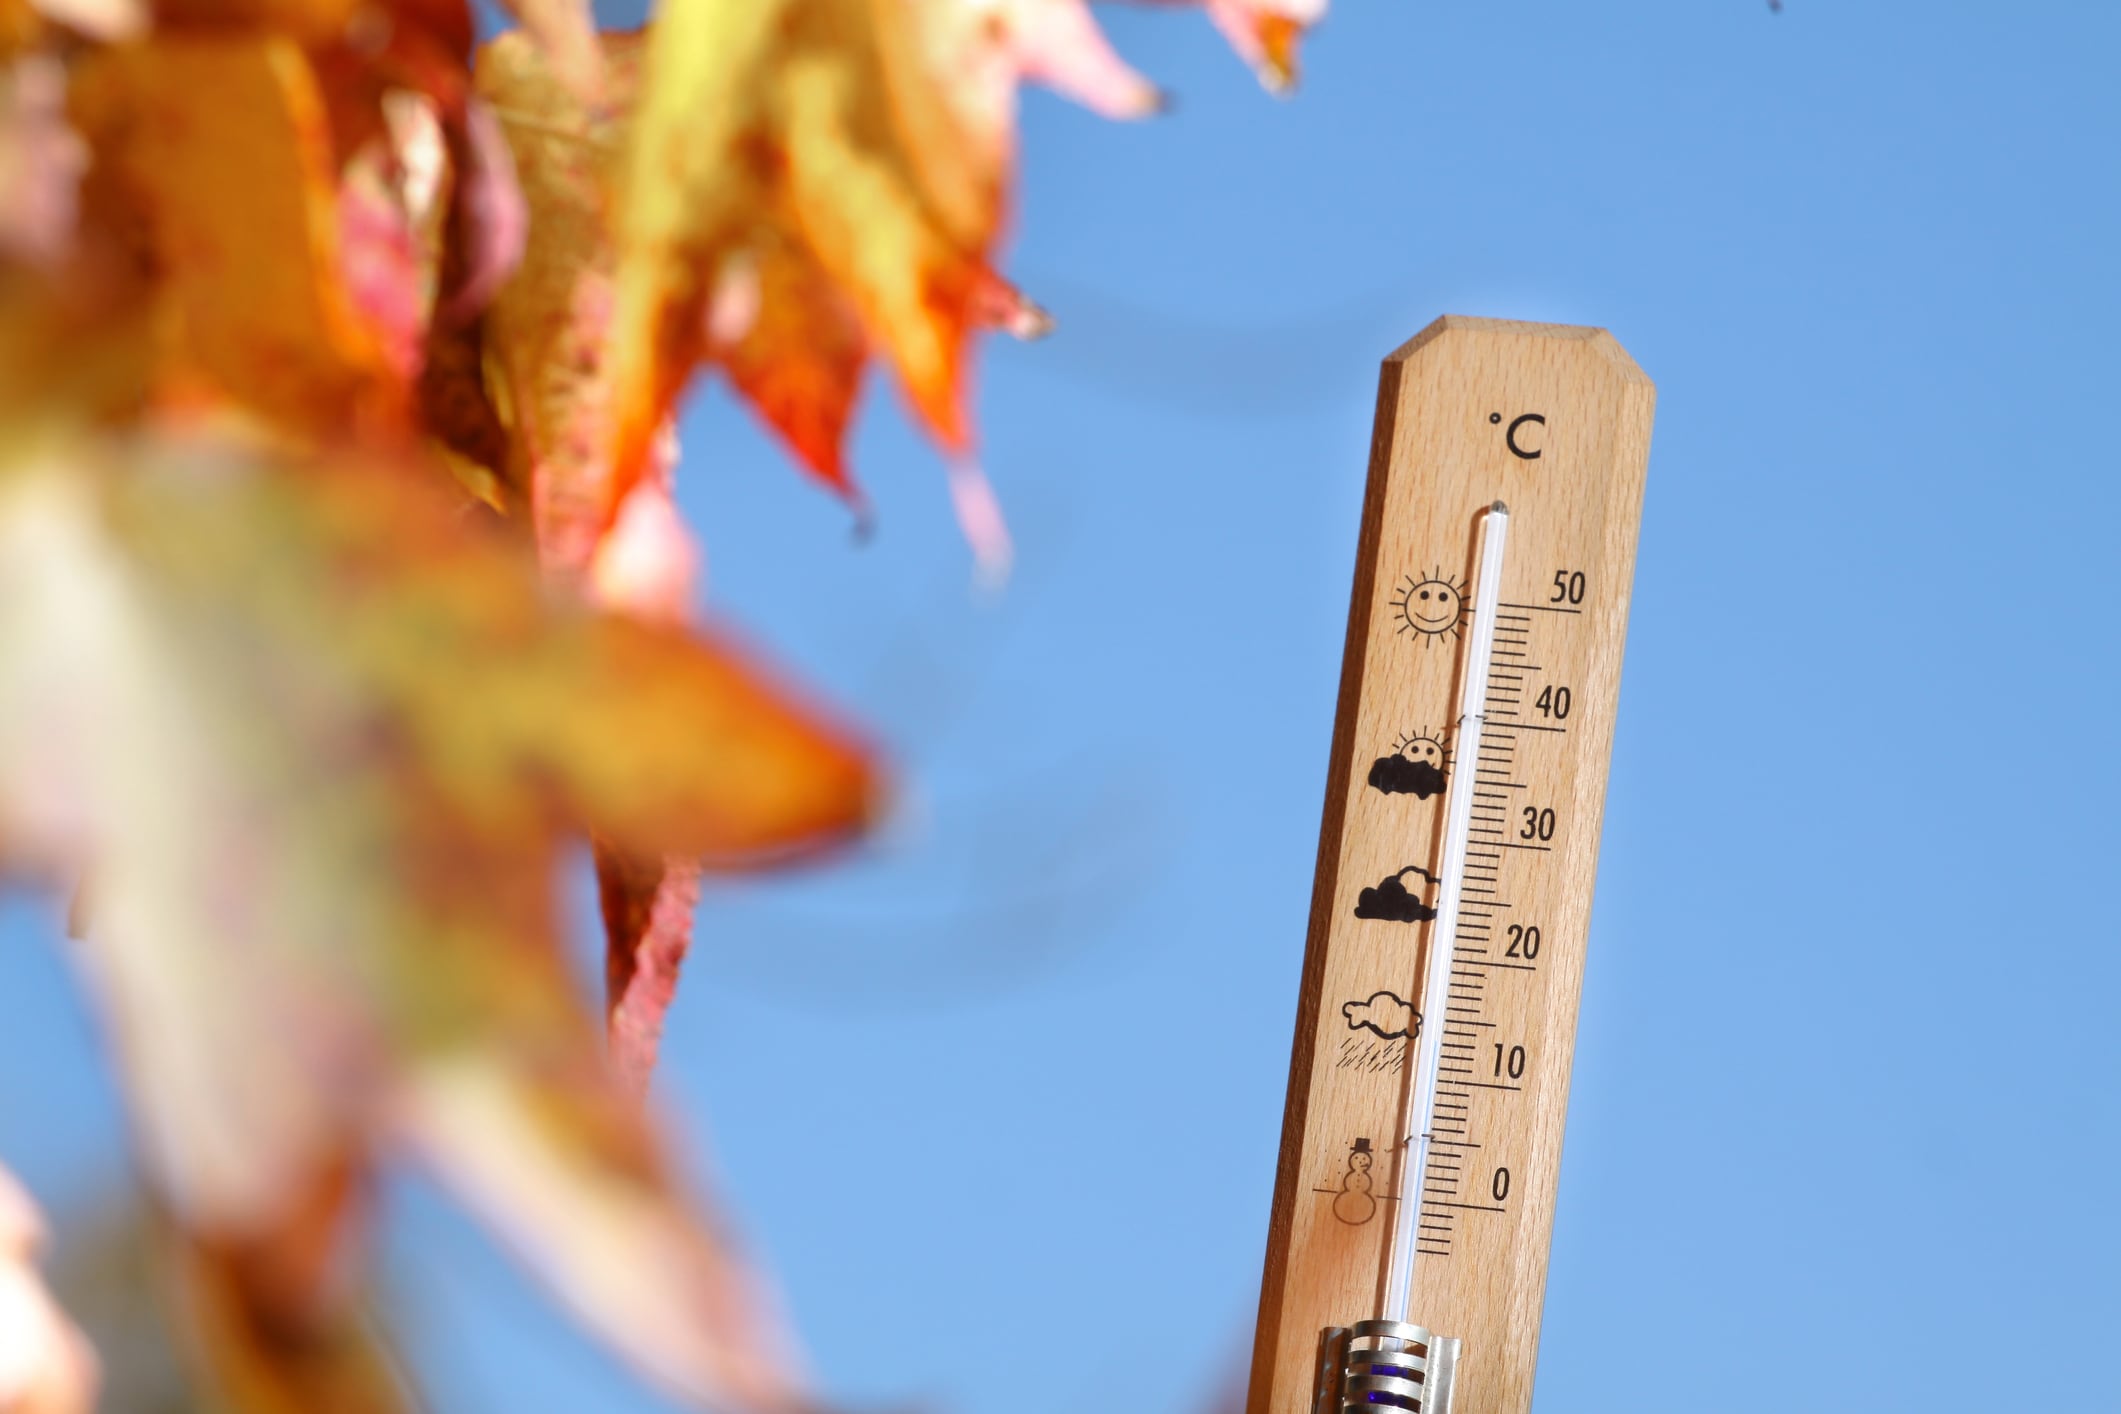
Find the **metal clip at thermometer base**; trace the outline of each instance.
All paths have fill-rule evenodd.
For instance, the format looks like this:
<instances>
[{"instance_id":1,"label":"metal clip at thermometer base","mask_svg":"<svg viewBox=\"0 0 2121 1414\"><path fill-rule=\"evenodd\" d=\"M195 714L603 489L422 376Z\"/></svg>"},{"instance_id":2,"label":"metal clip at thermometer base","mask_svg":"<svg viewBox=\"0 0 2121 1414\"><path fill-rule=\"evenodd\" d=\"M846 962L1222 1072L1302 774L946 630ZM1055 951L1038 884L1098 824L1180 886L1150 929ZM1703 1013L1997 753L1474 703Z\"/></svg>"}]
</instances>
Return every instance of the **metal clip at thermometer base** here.
<instances>
[{"instance_id":1,"label":"metal clip at thermometer base","mask_svg":"<svg viewBox=\"0 0 2121 1414\"><path fill-rule=\"evenodd\" d=\"M1462 1342L1438 1336L1420 1326L1380 1320L1362 1322L1351 1328L1328 1327L1321 1338L1325 1352L1319 1390L1314 1405L1315 1414L1369 1414L1381 1408L1409 1411L1413 1414L1452 1414L1455 1375Z\"/></svg>"}]
</instances>

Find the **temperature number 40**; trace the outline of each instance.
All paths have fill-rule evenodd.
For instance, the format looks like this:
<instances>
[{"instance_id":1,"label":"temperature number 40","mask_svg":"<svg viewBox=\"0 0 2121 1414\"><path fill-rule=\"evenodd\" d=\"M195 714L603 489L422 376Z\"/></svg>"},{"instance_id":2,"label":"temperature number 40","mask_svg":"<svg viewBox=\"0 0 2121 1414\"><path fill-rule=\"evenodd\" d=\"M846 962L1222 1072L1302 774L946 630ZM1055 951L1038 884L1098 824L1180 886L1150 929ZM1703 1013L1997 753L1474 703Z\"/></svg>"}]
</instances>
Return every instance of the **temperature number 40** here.
<instances>
[{"instance_id":1,"label":"temperature number 40","mask_svg":"<svg viewBox=\"0 0 2121 1414\"><path fill-rule=\"evenodd\" d=\"M1542 715L1557 720L1564 720L1569 716L1572 705L1572 694L1569 687L1550 685L1543 689L1534 705Z\"/></svg>"}]
</instances>

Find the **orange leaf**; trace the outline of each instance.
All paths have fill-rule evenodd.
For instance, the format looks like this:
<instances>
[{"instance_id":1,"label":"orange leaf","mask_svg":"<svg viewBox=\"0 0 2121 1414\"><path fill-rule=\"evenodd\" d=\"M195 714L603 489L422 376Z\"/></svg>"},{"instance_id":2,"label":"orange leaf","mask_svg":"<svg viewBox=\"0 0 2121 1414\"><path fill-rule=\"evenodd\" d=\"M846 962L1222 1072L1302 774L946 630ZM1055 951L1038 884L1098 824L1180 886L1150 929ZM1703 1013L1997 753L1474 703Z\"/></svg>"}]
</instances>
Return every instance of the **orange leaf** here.
<instances>
[{"instance_id":1,"label":"orange leaf","mask_svg":"<svg viewBox=\"0 0 2121 1414\"><path fill-rule=\"evenodd\" d=\"M158 37L143 45L94 52L76 68L76 110L99 167L143 227L156 316L157 394L165 408L234 404L263 420L308 435L394 436L404 419L403 387L393 375L380 332L359 314L346 287L332 139L317 78L303 50L287 39L242 37Z\"/></svg>"}]
</instances>

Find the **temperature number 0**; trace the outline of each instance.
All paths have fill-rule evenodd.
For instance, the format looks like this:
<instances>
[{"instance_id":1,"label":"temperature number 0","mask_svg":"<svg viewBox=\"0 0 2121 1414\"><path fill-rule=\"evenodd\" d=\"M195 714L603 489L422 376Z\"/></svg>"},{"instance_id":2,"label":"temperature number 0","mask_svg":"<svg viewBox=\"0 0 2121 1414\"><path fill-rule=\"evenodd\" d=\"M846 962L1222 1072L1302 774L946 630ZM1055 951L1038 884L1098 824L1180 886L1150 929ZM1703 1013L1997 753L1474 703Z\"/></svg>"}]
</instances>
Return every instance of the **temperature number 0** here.
<instances>
[{"instance_id":1,"label":"temperature number 0","mask_svg":"<svg viewBox=\"0 0 2121 1414\"><path fill-rule=\"evenodd\" d=\"M1544 688L1534 705L1542 715L1558 720L1567 719L1572 708L1572 694L1568 687L1551 685Z\"/></svg>"},{"instance_id":2,"label":"temperature number 0","mask_svg":"<svg viewBox=\"0 0 2121 1414\"><path fill-rule=\"evenodd\" d=\"M1494 1172L1491 1184L1491 1195L1498 1204L1507 1200L1511 1186L1511 1175L1508 1167L1498 1167Z\"/></svg>"},{"instance_id":3,"label":"temperature number 0","mask_svg":"<svg viewBox=\"0 0 2121 1414\"><path fill-rule=\"evenodd\" d=\"M1522 811L1523 817L1523 826L1518 833L1518 837L1525 840L1551 841L1556 830L1556 815L1552 808L1525 806Z\"/></svg>"},{"instance_id":4,"label":"temperature number 0","mask_svg":"<svg viewBox=\"0 0 2121 1414\"><path fill-rule=\"evenodd\" d=\"M1507 1048L1496 1042L1493 1074L1497 1077L1507 1075L1508 1079L1517 1080L1523 1077L1527 1061L1526 1049L1521 1045L1514 1045Z\"/></svg>"},{"instance_id":5,"label":"temperature number 0","mask_svg":"<svg viewBox=\"0 0 2121 1414\"><path fill-rule=\"evenodd\" d=\"M1557 570L1553 578L1553 591L1548 602L1552 604L1566 603L1572 605L1580 605L1584 600L1587 584L1586 575L1579 571Z\"/></svg>"},{"instance_id":6,"label":"temperature number 0","mask_svg":"<svg viewBox=\"0 0 2121 1414\"><path fill-rule=\"evenodd\" d=\"M1508 943L1505 956L1516 958L1521 957L1527 960L1535 960L1539 955L1542 944L1541 929L1537 926L1511 924L1507 927Z\"/></svg>"}]
</instances>

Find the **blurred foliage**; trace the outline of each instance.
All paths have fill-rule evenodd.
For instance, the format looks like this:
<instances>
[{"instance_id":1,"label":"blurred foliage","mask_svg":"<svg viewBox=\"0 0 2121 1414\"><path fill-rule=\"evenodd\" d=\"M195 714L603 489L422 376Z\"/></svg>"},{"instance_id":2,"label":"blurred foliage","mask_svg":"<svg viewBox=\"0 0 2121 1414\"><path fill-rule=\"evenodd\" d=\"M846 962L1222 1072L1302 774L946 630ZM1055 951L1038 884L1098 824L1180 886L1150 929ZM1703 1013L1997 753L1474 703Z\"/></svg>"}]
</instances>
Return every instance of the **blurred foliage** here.
<instances>
[{"instance_id":1,"label":"blurred foliage","mask_svg":"<svg viewBox=\"0 0 2121 1414\"><path fill-rule=\"evenodd\" d=\"M782 1414L815 1409L792 1342L724 1226L673 1171L644 1098L703 872L764 868L842 845L877 815L881 774L862 741L692 618L694 545L674 509L675 408L700 369L721 369L814 476L859 503L843 445L872 355L882 355L943 452L962 525L990 570L1007 560L1008 534L975 458L966 369L979 330L1043 333L1047 319L994 268L1011 189L1016 86L1032 76L1122 119L1158 111L1160 94L1111 52L1082 0L668 0L646 31L600 35L583 0L518 0L520 28L479 47L467 0L0 0L0 821L0 866L74 899L79 963L128 1091L153 1218L93 1228L61 1279L105 1344L107 1398L130 1411L168 1405L175 1369L147 1335L146 1266L159 1272L219 1409L337 1414L410 1407L416 1400L363 1312L362 1240L379 1163L422 1162L501 1235L585 1325L672 1395L701 1406ZM555 892L560 861L583 838L595 847L608 940L604 1025L568 976ZM1211 17L1276 88L1324 0L1204 0Z\"/></svg>"}]
</instances>

